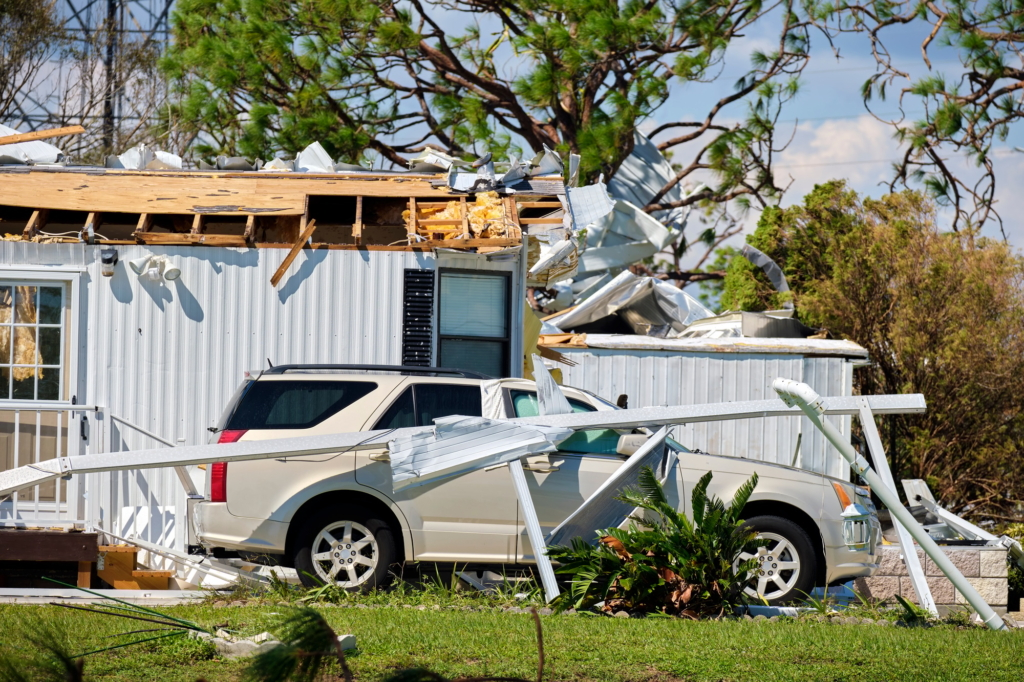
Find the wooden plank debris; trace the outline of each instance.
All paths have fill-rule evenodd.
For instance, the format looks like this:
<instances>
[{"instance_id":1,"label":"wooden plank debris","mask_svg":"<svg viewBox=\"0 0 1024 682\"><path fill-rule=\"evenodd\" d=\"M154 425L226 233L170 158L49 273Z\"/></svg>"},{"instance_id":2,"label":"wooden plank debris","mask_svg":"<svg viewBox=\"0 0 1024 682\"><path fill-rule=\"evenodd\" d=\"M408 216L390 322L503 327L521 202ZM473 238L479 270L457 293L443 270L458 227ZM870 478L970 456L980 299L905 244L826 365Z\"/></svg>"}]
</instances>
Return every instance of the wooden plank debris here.
<instances>
[{"instance_id":1,"label":"wooden plank debris","mask_svg":"<svg viewBox=\"0 0 1024 682\"><path fill-rule=\"evenodd\" d=\"M89 241L91 243L95 242L96 235L102 222L102 213L94 212L89 212L81 233L81 237L82 241ZM90 229L92 233L92 239L90 240Z\"/></svg>"},{"instance_id":2,"label":"wooden plank debris","mask_svg":"<svg viewBox=\"0 0 1024 682\"><path fill-rule=\"evenodd\" d=\"M411 197L409 200L409 207L410 215L406 225L408 241L411 244L417 242L418 230L417 201L415 197Z\"/></svg>"},{"instance_id":3,"label":"wooden plank debris","mask_svg":"<svg viewBox=\"0 0 1024 682\"><path fill-rule=\"evenodd\" d=\"M136 243L151 245L197 245L246 248L249 244L244 235L194 234L189 233L147 232L136 235ZM103 243L117 244L133 242L113 241ZM288 245L276 244L275 246L286 249Z\"/></svg>"},{"instance_id":4,"label":"wooden plank debris","mask_svg":"<svg viewBox=\"0 0 1024 682\"><path fill-rule=\"evenodd\" d=\"M0 145L16 144L17 143L41 140L84 133L86 128L78 125L64 127L37 131L4 136L0 136Z\"/></svg>"},{"instance_id":5,"label":"wooden plank debris","mask_svg":"<svg viewBox=\"0 0 1024 682\"><path fill-rule=\"evenodd\" d=\"M243 238L247 245L255 242L256 215L251 214L247 216L245 229L244 231Z\"/></svg>"},{"instance_id":6,"label":"wooden plank debris","mask_svg":"<svg viewBox=\"0 0 1024 682\"><path fill-rule=\"evenodd\" d=\"M81 173L32 169L13 172L0 167L0 184L3 188L2 205L34 209L42 206L55 210L192 215L196 213L230 215L304 215L307 195L328 196L407 197L412 195L450 199L446 189L433 188L425 178L403 178L399 181L341 176L330 178L297 174L293 178L275 177L229 175L195 171L138 171L99 169Z\"/></svg>"},{"instance_id":7,"label":"wooden plank debris","mask_svg":"<svg viewBox=\"0 0 1024 682\"><path fill-rule=\"evenodd\" d=\"M316 219L309 221L299 238L292 246L290 251L286 256L284 260L271 279L271 283L272 287L276 287L285 273L297 256L299 252L311 237L316 228Z\"/></svg>"},{"instance_id":8,"label":"wooden plank debris","mask_svg":"<svg viewBox=\"0 0 1024 682\"><path fill-rule=\"evenodd\" d=\"M196 235L203 234L205 226L204 223L204 215L200 213L194 214L191 230L191 234Z\"/></svg>"},{"instance_id":9,"label":"wooden plank debris","mask_svg":"<svg viewBox=\"0 0 1024 682\"><path fill-rule=\"evenodd\" d=\"M59 561L78 562L83 561L94 562L98 555L98 535L94 533L51 531L13 530L2 530L0 534L0 559L7 561Z\"/></svg>"}]
</instances>

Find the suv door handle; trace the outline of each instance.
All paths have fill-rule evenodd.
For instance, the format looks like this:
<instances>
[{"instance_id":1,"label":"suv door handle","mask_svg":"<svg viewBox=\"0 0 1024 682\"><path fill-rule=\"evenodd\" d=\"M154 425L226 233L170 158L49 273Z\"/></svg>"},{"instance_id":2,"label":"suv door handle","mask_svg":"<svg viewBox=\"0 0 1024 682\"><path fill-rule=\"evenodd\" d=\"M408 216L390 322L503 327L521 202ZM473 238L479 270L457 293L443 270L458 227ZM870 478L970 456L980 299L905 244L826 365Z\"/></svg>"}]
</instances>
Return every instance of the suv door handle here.
<instances>
[{"instance_id":1,"label":"suv door handle","mask_svg":"<svg viewBox=\"0 0 1024 682\"><path fill-rule=\"evenodd\" d=\"M523 469L527 471L531 471L539 473L551 473L559 470L562 462L542 461L544 462L539 462L529 463L523 466Z\"/></svg>"},{"instance_id":2,"label":"suv door handle","mask_svg":"<svg viewBox=\"0 0 1024 682\"><path fill-rule=\"evenodd\" d=\"M556 463L558 464L547 464L546 466L530 465L523 465L523 471L532 471L540 473L551 473L559 470L561 462ZM490 471L499 469L507 466L506 461L501 463L492 465L484 468L484 471Z\"/></svg>"}]
</instances>

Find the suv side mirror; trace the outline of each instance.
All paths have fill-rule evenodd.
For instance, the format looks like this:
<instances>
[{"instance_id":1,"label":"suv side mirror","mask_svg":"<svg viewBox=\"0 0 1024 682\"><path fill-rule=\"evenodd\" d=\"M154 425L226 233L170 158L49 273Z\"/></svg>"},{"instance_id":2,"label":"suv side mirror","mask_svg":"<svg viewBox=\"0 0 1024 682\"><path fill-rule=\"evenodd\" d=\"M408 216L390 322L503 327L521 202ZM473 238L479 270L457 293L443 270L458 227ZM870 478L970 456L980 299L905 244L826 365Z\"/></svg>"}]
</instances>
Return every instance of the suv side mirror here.
<instances>
[{"instance_id":1,"label":"suv side mirror","mask_svg":"<svg viewBox=\"0 0 1024 682\"><path fill-rule=\"evenodd\" d=\"M619 436L619 438L616 450L617 454L625 456L631 456L644 445L651 436L644 434L628 434Z\"/></svg>"}]
</instances>

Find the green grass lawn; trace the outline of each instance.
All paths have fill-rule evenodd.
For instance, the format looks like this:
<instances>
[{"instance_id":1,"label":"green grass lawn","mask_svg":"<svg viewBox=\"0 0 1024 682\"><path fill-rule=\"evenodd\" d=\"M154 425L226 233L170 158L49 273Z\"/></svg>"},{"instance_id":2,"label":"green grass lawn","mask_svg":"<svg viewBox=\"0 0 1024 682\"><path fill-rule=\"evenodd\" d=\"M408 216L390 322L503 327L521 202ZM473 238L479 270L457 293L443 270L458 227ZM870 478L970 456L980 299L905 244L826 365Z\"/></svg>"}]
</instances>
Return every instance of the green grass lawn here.
<instances>
[{"instance_id":1,"label":"green grass lawn","mask_svg":"<svg viewBox=\"0 0 1024 682\"><path fill-rule=\"evenodd\" d=\"M808 620L696 622L662 618L626 619L580 615L542 616L547 664L545 680L657 680L860 680L1014 680L1024 680L1024 630L993 632L979 628L960 629L947 625L926 629L819 623ZM537 657L535 625L531 615L495 611L473 612L392 607L375 608L325 607L321 610L337 632L356 634L359 648L349 658L357 681L379 680L403 667L426 667L447 676L505 675L536 679ZM176 638L88 656L85 669L87 680L239 680L245 663L215 658L209 646L193 640ZM0 605L0 647L6 655L30 650L25 633L40 619L60 626L75 652L111 646L119 632L156 626L48 606ZM272 629L275 618L287 607L263 604L218 609L208 604L168 608L164 611L207 627L222 626L249 635Z\"/></svg>"}]
</instances>

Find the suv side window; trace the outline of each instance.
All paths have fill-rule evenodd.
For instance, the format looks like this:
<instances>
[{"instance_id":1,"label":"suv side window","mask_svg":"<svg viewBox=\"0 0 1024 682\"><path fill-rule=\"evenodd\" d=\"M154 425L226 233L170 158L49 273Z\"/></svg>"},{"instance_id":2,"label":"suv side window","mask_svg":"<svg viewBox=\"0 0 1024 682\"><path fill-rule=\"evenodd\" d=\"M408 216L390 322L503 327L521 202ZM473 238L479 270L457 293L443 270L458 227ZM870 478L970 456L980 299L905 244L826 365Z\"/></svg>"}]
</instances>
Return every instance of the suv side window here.
<instances>
[{"instance_id":1,"label":"suv side window","mask_svg":"<svg viewBox=\"0 0 1024 682\"><path fill-rule=\"evenodd\" d=\"M415 401L418 426L427 426L432 425L434 419L453 415L472 416L478 417L482 415L482 400L480 386L472 385L456 385L434 384L415 384Z\"/></svg>"},{"instance_id":2,"label":"suv side window","mask_svg":"<svg viewBox=\"0 0 1024 682\"><path fill-rule=\"evenodd\" d=\"M611 429L590 429L577 432L558 445L559 452L566 453L593 454L617 455L619 433ZM518 390L511 390L510 395L516 417L526 417L539 416L539 405L536 391ZM575 413L596 411L596 408L589 404L572 398L567 398L569 403Z\"/></svg>"},{"instance_id":3,"label":"suv side window","mask_svg":"<svg viewBox=\"0 0 1024 682\"><path fill-rule=\"evenodd\" d=\"M510 394L513 405L514 412L516 417L530 417L539 416L539 404L536 391L518 390L510 390ZM567 399L574 413L589 412L597 411L595 407L579 400L569 398Z\"/></svg>"},{"instance_id":4,"label":"suv side window","mask_svg":"<svg viewBox=\"0 0 1024 682\"><path fill-rule=\"evenodd\" d=\"M430 426L436 418L455 415L470 416L482 416L482 401L479 387L473 385L432 384L416 384L407 388L372 428L377 429L387 429L417 426Z\"/></svg>"},{"instance_id":5,"label":"suv side window","mask_svg":"<svg viewBox=\"0 0 1024 682\"><path fill-rule=\"evenodd\" d=\"M374 426L372 430L402 428L411 427L416 425L414 408L413 391L412 387L408 387L398 398L378 421Z\"/></svg>"}]
</instances>

